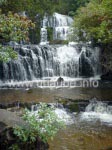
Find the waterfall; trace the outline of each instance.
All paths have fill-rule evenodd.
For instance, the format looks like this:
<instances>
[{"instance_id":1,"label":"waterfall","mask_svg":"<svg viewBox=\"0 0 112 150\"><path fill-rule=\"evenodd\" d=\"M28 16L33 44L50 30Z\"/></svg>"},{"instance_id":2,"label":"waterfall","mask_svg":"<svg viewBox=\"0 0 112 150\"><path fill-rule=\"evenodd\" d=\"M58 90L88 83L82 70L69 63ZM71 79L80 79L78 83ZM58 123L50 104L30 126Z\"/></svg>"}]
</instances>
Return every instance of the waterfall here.
<instances>
[{"instance_id":1,"label":"waterfall","mask_svg":"<svg viewBox=\"0 0 112 150\"><path fill-rule=\"evenodd\" d=\"M53 26L54 30L53 39L55 40L59 39L57 40L67 40L68 38L68 36L70 32L70 27L73 22L73 19L70 17L65 15L57 14L59 13L54 13L53 16L54 23Z\"/></svg>"},{"instance_id":2,"label":"waterfall","mask_svg":"<svg viewBox=\"0 0 112 150\"><path fill-rule=\"evenodd\" d=\"M70 28L71 24L72 26L73 20L71 17L64 15L56 13L55 13L51 16L47 16L45 13L45 15L42 22L41 35L41 40L40 44L43 45L48 44L47 37L47 27L53 28L53 40L68 40L68 37L71 31L71 26Z\"/></svg>"}]
</instances>

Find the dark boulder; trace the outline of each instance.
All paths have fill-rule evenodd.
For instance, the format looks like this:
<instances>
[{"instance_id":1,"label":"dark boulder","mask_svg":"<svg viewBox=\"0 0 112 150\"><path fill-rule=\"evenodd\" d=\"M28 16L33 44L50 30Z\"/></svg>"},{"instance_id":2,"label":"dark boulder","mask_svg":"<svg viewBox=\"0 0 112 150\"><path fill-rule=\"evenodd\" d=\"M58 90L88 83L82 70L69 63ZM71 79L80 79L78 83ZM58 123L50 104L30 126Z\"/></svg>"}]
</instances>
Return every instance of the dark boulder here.
<instances>
[{"instance_id":1,"label":"dark boulder","mask_svg":"<svg viewBox=\"0 0 112 150\"><path fill-rule=\"evenodd\" d=\"M79 65L80 63L79 68L79 74L80 76L89 77L94 76L94 71L92 67L91 63L89 59L89 57L85 56L85 54L83 51L80 57L80 60Z\"/></svg>"},{"instance_id":2,"label":"dark boulder","mask_svg":"<svg viewBox=\"0 0 112 150\"><path fill-rule=\"evenodd\" d=\"M37 139L35 142L31 143L30 141L24 142L21 141L18 137L13 134L13 128L5 126L4 127L4 131L3 129L1 133L0 131L0 150L8 150L10 148L14 146L15 147L16 147L21 150L48 150L48 146L49 147L47 143L45 143L41 140L38 138Z\"/></svg>"},{"instance_id":3,"label":"dark boulder","mask_svg":"<svg viewBox=\"0 0 112 150\"><path fill-rule=\"evenodd\" d=\"M58 85L61 85L62 82L64 82L64 79L61 77L60 76L57 80Z\"/></svg>"}]
</instances>

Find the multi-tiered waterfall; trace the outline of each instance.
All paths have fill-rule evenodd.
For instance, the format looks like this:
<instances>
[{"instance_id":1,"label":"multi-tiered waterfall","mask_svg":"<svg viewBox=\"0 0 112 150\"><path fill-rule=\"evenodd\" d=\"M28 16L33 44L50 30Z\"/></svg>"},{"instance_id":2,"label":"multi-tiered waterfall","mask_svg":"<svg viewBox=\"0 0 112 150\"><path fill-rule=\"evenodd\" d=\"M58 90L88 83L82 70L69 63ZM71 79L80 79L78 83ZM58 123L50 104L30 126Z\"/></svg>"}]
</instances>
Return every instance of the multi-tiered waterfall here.
<instances>
[{"instance_id":1,"label":"multi-tiered waterfall","mask_svg":"<svg viewBox=\"0 0 112 150\"><path fill-rule=\"evenodd\" d=\"M2 83L6 82L5 83L13 81L14 82L25 81L29 81L41 79L44 77L57 77L61 76L74 78L83 77L91 77L95 76L99 74L99 49L97 48L93 48L89 45L84 44L66 45L48 45L47 42L47 25L51 26L52 25L54 29L54 39L66 39L68 34L69 29L72 22L72 20L70 17L62 15L55 13L52 19L50 17L50 21L45 15L43 22L43 25L41 31L41 44L39 45L21 45L23 46L18 45L15 49L18 53L18 59L16 60L12 60L7 63L0 63L0 79Z\"/></svg>"},{"instance_id":2,"label":"multi-tiered waterfall","mask_svg":"<svg viewBox=\"0 0 112 150\"><path fill-rule=\"evenodd\" d=\"M69 35L71 31L71 27L70 27L73 22L73 19L70 17L65 15L57 14L59 13L54 13L53 16L47 16L45 13L45 15L42 22L41 35L41 40L40 45L44 45L48 43L47 38L47 27L49 27L53 29L53 40L68 40Z\"/></svg>"}]
</instances>

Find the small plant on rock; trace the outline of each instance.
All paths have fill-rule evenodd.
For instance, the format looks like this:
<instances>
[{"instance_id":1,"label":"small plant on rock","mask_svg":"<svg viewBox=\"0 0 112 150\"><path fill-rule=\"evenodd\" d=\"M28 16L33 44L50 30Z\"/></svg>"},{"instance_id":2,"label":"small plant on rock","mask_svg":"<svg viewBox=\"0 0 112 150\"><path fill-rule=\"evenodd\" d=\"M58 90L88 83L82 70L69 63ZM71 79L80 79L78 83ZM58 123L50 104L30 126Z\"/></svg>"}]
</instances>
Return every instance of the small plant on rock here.
<instances>
[{"instance_id":1,"label":"small plant on rock","mask_svg":"<svg viewBox=\"0 0 112 150\"><path fill-rule=\"evenodd\" d=\"M34 143L37 139L37 138L44 142L44 143L48 143L47 142L49 138L53 139L53 138L61 127L64 127L64 123L60 120L59 119L53 110L53 108L47 106L47 104L43 103L43 104L41 103L39 107L37 112L33 112L33 113L27 110L25 110L25 114L23 115L23 119L26 121L28 126L23 128L24 127L16 126L14 129L14 134L23 142L27 142Z\"/></svg>"}]
</instances>

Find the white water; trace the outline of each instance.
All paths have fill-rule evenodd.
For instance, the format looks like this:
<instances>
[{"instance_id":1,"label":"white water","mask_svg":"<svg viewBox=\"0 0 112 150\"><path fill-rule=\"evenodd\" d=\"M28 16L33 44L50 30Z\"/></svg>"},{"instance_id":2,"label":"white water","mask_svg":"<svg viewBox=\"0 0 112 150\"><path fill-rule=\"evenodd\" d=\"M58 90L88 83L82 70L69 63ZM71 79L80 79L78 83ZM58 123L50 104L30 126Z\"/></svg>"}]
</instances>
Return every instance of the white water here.
<instances>
[{"instance_id":1,"label":"white water","mask_svg":"<svg viewBox=\"0 0 112 150\"><path fill-rule=\"evenodd\" d=\"M70 46L65 45L60 47L57 49L57 57L58 61L62 64L72 61L73 59L77 61L78 59L79 61L79 57L80 55L75 48Z\"/></svg>"},{"instance_id":2,"label":"white water","mask_svg":"<svg viewBox=\"0 0 112 150\"><path fill-rule=\"evenodd\" d=\"M67 112L66 109L65 110L62 105L62 108L58 108L56 105L56 104L51 103L48 105L52 105L50 106L52 107L54 112L59 120L62 121L67 125L73 124L74 122L73 115ZM34 114L38 116L38 112L40 108L41 109L39 105L32 105L31 114Z\"/></svg>"},{"instance_id":3,"label":"white water","mask_svg":"<svg viewBox=\"0 0 112 150\"><path fill-rule=\"evenodd\" d=\"M40 32L41 38L40 45L45 45L49 43L47 39L47 23L48 19L46 15L45 15L42 22L42 27Z\"/></svg>"},{"instance_id":4,"label":"white water","mask_svg":"<svg viewBox=\"0 0 112 150\"><path fill-rule=\"evenodd\" d=\"M70 26L72 25L73 21L74 20L70 17L65 15L57 14L59 13L54 13L53 18L54 16L54 30L53 39L55 40L59 39L57 40L67 40L68 38L68 36L70 32Z\"/></svg>"},{"instance_id":5,"label":"white water","mask_svg":"<svg viewBox=\"0 0 112 150\"><path fill-rule=\"evenodd\" d=\"M65 122L66 125L69 125L74 123L74 120L72 114L70 114L64 109L56 108L54 111L58 118L64 122Z\"/></svg>"},{"instance_id":6,"label":"white water","mask_svg":"<svg viewBox=\"0 0 112 150\"><path fill-rule=\"evenodd\" d=\"M66 76L69 72L69 77L70 75L71 77L74 72L74 76L79 76L79 59L80 53L78 53L77 49L71 46L63 45L65 46L62 46L58 48L57 49L57 61L58 61L60 65L59 67L60 71L60 75L62 76ZM70 71L71 69L71 73Z\"/></svg>"},{"instance_id":7,"label":"white water","mask_svg":"<svg viewBox=\"0 0 112 150\"><path fill-rule=\"evenodd\" d=\"M40 45L44 45L48 44L47 37L47 30L44 26L42 29L41 27L41 40Z\"/></svg>"},{"instance_id":8,"label":"white water","mask_svg":"<svg viewBox=\"0 0 112 150\"><path fill-rule=\"evenodd\" d=\"M92 100L92 103L91 101L87 107L86 106L85 112L82 112L78 114L80 115L76 115L76 113L67 113L69 112L65 109L64 109L62 105L60 107L59 103L57 106L57 104L49 103L49 106L53 108L53 110L59 119L59 120L63 121L66 125L74 124L77 119L77 122L80 118L81 121L85 121L93 123L93 122L96 123L96 121L100 121L102 125L103 124L108 125L108 126L112 126L112 105L107 105L109 104L105 102L105 103L100 101ZM38 113L39 105L33 105L32 108L32 112L34 113ZM36 107L36 111L34 111L35 109Z\"/></svg>"},{"instance_id":9,"label":"white water","mask_svg":"<svg viewBox=\"0 0 112 150\"><path fill-rule=\"evenodd\" d=\"M90 121L95 122L99 120L102 124L106 124L112 126L112 106L111 106L106 103L101 102L99 101L95 101L93 100L86 108L85 113L84 111L81 115L81 120L88 121Z\"/></svg>"},{"instance_id":10,"label":"white water","mask_svg":"<svg viewBox=\"0 0 112 150\"><path fill-rule=\"evenodd\" d=\"M47 39L47 27L53 28L53 40L68 40L68 37L71 31L70 29L71 29L70 25L71 26L73 22L73 19L71 17L57 13L54 13L52 17L48 16L45 13L45 15L42 22L41 34L41 38L40 45L47 45L49 43Z\"/></svg>"}]
</instances>

